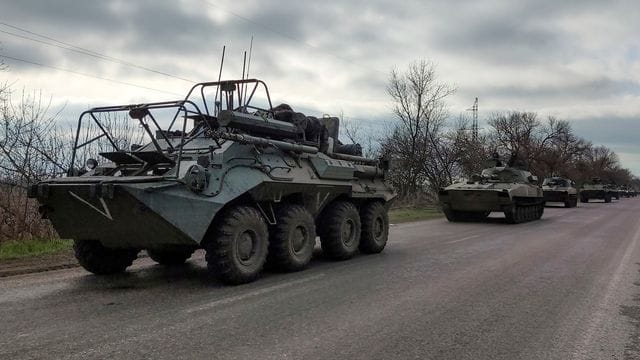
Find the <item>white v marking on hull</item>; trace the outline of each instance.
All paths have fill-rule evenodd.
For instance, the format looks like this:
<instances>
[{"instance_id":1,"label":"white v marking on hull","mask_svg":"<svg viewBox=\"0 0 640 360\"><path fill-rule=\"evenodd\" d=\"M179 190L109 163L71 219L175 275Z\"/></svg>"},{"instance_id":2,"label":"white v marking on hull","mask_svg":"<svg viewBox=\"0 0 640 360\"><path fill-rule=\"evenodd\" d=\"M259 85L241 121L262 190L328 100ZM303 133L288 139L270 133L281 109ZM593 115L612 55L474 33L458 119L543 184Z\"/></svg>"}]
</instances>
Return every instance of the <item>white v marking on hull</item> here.
<instances>
[{"instance_id":1,"label":"white v marking on hull","mask_svg":"<svg viewBox=\"0 0 640 360\"><path fill-rule=\"evenodd\" d=\"M103 207L103 210L101 210L96 207L82 198L78 195L71 191L68 191L70 195L93 209L110 220L113 221L113 219L110 213L110 211L106 203L102 197L99 197L99 200Z\"/></svg>"}]
</instances>

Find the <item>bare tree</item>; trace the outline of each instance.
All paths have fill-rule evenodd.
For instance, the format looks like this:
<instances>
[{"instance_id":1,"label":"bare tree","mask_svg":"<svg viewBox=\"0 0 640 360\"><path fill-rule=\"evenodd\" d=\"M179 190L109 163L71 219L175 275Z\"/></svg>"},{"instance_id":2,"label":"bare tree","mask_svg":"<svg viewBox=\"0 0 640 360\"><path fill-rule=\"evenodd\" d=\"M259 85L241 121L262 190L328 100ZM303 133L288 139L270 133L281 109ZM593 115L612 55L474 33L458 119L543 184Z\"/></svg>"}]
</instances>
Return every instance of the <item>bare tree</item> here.
<instances>
[{"instance_id":1,"label":"bare tree","mask_svg":"<svg viewBox=\"0 0 640 360\"><path fill-rule=\"evenodd\" d=\"M52 237L54 233L48 222L41 219L37 211L37 204L26 196L26 190L28 185L47 177L63 174L62 159L64 155L63 145L56 136L55 116L49 116L49 105L42 102L42 98L37 94L27 94L23 92L19 101L13 102L10 95L5 96L0 110L0 240L17 239L32 237Z\"/></svg>"},{"instance_id":2,"label":"bare tree","mask_svg":"<svg viewBox=\"0 0 640 360\"><path fill-rule=\"evenodd\" d=\"M342 113L340 115L343 133L349 142L356 144L360 144L362 147L363 157L375 158L380 156L380 142L381 134L370 127L367 128L366 124L361 121L347 118L346 119Z\"/></svg>"},{"instance_id":3,"label":"bare tree","mask_svg":"<svg viewBox=\"0 0 640 360\"><path fill-rule=\"evenodd\" d=\"M395 167L391 172L391 179L399 190L402 197L424 190L436 191L440 187L450 183L453 177L453 168L456 162L447 140L443 135L447 111L446 105L444 100L456 91L453 87L438 80L434 64L425 60L413 62L405 72L392 71L387 87L387 91L393 102L393 112L397 120L391 132L383 142L383 150L393 155Z\"/></svg>"},{"instance_id":4,"label":"bare tree","mask_svg":"<svg viewBox=\"0 0 640 360\"><path fill-rule=\"evenodd\" d=\"M471 119L464 114L461 114L455 123L448 135L452 145L452 150L456 156L460 174L458 175L468 178L472 175L480 173L482 169L486 166L486 162L493 151L490 144L489 137L485 134L479 133L476 138L471 131Z\"/></svg>"}]
</instances>

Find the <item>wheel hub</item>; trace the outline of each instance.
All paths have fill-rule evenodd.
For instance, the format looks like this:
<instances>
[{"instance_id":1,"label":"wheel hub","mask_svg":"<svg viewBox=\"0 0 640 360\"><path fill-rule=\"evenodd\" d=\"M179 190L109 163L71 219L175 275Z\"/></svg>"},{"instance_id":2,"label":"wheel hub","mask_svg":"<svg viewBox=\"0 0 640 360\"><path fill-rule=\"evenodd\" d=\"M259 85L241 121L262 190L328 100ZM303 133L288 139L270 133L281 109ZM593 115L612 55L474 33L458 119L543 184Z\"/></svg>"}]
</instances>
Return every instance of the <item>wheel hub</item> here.
<instances>
[{"instance_id":1,"label":"wheel hub","mask_svg":"<svg viewBox=\"0 0 640 360\"><path fill-rule=\"evenodd\" d=\"M248 230L240 234L236 243L236 249L238 258L242 263L246 263L250 262L256 251L256 234L252 231Z\"/></svg>"},{"instance_id":2,"label":"wheel hub","mask_svg":"<svg viewBox=\"0 0 640 360\"><path fill-rule=\"evenodd\" d=\"M343 243L348 246L354 241L355 235L355 225L352 219L345 219L347 220L343 223L342 230L342 235Z\"/></svg>"},{"instance_id":3,"label":"wheel hub","mask_svg":"<svg viewBox=\"0 0 640 360\"><path fill-rule=\"evenodd\" d=\"M377 239L381 238L384 232L384 225L383 220L380 216L375 219L373 230L373 234L376 239Z\"/></svg>"},{"instance_id":4,"label":"wheel hub","mask_svg":"<svg viewBox=\"0 0 640 360\"><path fill-rule=\"evenodd\" d=\"M304 247L307 241L308 234L305 227L301 226L297 226L292 233L292 237L291 246L294 253L299 253Z\"/></svg>"}]
</instances>

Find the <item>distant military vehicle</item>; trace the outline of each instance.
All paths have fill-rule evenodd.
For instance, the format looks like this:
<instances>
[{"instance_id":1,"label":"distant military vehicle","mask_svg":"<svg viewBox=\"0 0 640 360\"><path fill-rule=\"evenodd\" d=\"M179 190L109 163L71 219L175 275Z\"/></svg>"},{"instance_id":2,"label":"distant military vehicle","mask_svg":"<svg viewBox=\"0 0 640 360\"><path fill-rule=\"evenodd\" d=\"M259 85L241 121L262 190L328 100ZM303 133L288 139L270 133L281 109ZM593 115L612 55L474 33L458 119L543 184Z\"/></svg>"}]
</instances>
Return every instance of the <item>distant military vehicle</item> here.
<instances>
[{"instance_id":1,"label":"distant military vehicle","mask_svg":"<svg viewBox=\"0 0 640 360\"><path fill-rule=\"evenodd\" d=\"M255 79L197 83L187 95L186 100L93 108L80 115L72 160L74 167L68 177L48 179L32 186L29 193L41 203L40 212L50 220L61 237L75 240L75 256L85 269L96 274L110 274L122 272L131 264L141 249L146 249L152 260L165 265L183 264L197 248L205 248L209 271L223 282L233 284L245 283L257 279L266 261L285 272L304 269L311 259L317 234L325 256L334 259L349 259L357 253L380 253L386 245L389 227L387 208L395 193L385 179L388 161L362 157L358 146L345 146L338 142L339 119L331 117L319 119L295 112L286 103L274 108L265 82ZM147 144L124 147L102 120L115 118L119 114L137 121L146 134ZM82 176L77 164L84 148L97 141L104 141L112 150L99 152L102 161L88 159ZM99 130L95 137L82 136L81 130L90 125Z\"/></svg>"},{"instance_id":2,"label":"distant military vehicle","mask_svg":"<svg viewBox=\"0 0 640 360\"><path fill-rule=\"evenodd\" d=\"M593 199L600 199L607 203L611 202L614 195L614 190L610 186L606 185L598 178L593 178L591 183L587 183L583 184L579 191L580 201L586 203Z\"/></svg>"},{"instance_id":3,"label":"distant military vehicle","mask_svg":"<svg viewBox=\"0 0 640 360\"><path fill-rule=\"evenodd\" d=\"M578 200L578 192L573 181L572 180L560 177L552 177L544 179L542 186L545 200L546 203L553 202L562 202L568 208L577 206Z\"/></svg>"},{"instance_id":4,"label":"distant military vehicle","mask_svg":"<svg viewBox=\"0 0 640 360\"><path fill-rule=\"evenodd\" d=\"M636 192L635 191L631 186L627 185L622 185L619 190L621 198L622 197L630 198L636 196Z\"/></svg>"},{"instance_id":5,"label":"distant military vehicle","mask_svg":"<svg viewBox=\"0 0 640 360\"><path fill-rule=\"evenodd\" d=\"M617 185L613 184L608 184L604 186L609 189L611 191L612 197L613 199L618 200L620 199L620 189Z\"/></svg>"},{"instance_id":6,"label":"distant military vehicle","mask_svg":"<svg viewBox=\"0 0 640 360\"><path fill-rule=\"evenodd\" d=\"M631 197L629 189L628 189L625 187L620 187L618 191L621 198L627 198Z\"/></svg>"},{"instance_id":7,"label":"distant military vehicle","mask_svg":"<svg viewBox=\"0 0 640 360\"><path fill-rule=\"evenodd\" d=\"M484 219L492 212L503 212L508 223L519 223L539 219L543 216L544 208L544 197L542 189L537 184L537 178L527 171L507 166L498 166L484 169L480 175L475 175L471 180L450 185L439 192L439 199L445 215L448 220L453 222L462 221L476 221Z\"/></svg>"}]
</instances>

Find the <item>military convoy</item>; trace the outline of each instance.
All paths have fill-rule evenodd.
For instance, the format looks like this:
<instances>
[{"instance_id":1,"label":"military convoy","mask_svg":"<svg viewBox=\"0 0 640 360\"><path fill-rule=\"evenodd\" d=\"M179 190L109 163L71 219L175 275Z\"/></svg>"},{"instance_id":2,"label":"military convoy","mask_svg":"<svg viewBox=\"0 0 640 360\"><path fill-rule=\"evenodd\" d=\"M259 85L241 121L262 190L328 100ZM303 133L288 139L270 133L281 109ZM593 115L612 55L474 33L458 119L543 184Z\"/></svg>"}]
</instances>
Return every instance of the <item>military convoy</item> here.
<instances>
[{"instance_id":1,"label":"military convoy","mask_svg":"<svg viewBox=\"0 0 640 360\"><path fill-rule=\"evenodd\" d=\"M579 192L577 188L575 182L566 178L557 176L546 178L540 187L536 177L526 170L526 164L514 153L505 167L496 152L495 153L488 162L492 165L483 170L481 174L472 176L470 180L458 182L441 189L438 196L443 212L448 221L452 222L479 221L486 219L492 212L503 212L508 223L518 223L540 219L543 214L545 205L549 203L560 202L567 208L577 207L579 197L582 202L587 202L591 199L603 199L606 203L621 196L628 197L635 196L636 192L628 186L619 188L612 185L603 184L598 178L594 178L590 184L583 184Z\"/></svg>"},{"instance_id":2,"label":"military convoy","mask_svg":"<svg viewBox=\"0 0 640 360\"><path fill-rule=\"evenodd\" d=\"M310 263L318 235L324 256L338 260L348 259L359 253L379 253L385 248L389 232L388 207L396 195L386 178L390 160L365 158L358 144L341 144L338 138L339 119L334 117L317 118L296 112L287 104L273 106L266 84L256 78L200 83L193 86L184 100L92 108L82 113L79 118L68 176L41 181L29 188L29 196L38 199L42 216L49 219L62 238L74 239L74 252L81 266L92 273L103 275L124 272L144 249L156 263L171 266L183 264L199 248L205 249L208 271L224 283L239 284L256 280L265 265L284 271L303 270ZM484 220L493 212L503 212L508 223L521 223L542 218L546 202L563 202L566 207L576 207L578 196L583 203L596 198L608 202L620 196L635 196L635 191L626 187L620 191L595 179L577 191L572 180L559 177L546 178L542 185L514 155L505 167L495 153L492 164L469 180L452 184L440 190L438 195L445 216L451 222ZM143 130L146 144L127 143L113 133L107 120L118 117L137 122ZM98 152L90 149L100 143Z\"/></svg>"},{"instance_id":3,"label":"military convoy","mask_svg":"<svg viewBox=\"0 0 640 360\"><path fill-rule=\"evenodd\" d=\"M455 183L439 191L439 199L444 213L447 219L452 222L465 221L476 221L486 219L491 212L503 212L508 223L520 223L539 219L543 216L545 202L543 192L537 183L537 178L530 173L519 168L508 166L503 166L499 163L495 166L483 170L481 174L473 177L468 181Z\"/></svg>"},{"instance_id":4,"label":"military convoy","mask_svg":"<svg viewBox=\"0 0 640 360\"><path fill-rule=\"evenodd\" d=\"M166 265L183 264L197 248L205 248L207 265L212 275L229 284L245 283L257 279L266 263L284 271L302 270L309 264L318 234L323 252L327 257L339 260L351 258L357 253L380 253L385 247L389 231L388 206L396 195L385 179L388 160L364 158L358 146L341 144L338 139L339 118L328 117L320 119L295 112L286 104L273 107L266 83L255 79L199 83L191 89L184 100L94 108L84 112L78 122L72 160L74 166L67 177L45 180L31 187L28 195L38 199L42 215L49 219L62 238L74 239L75 256L85 269L96 274L112 274L125 271L143 248L158 263ZM124 147L101 119L124 116L139 123L149 143ZM99 152L100 160L88 158L83 170L78 163L84 148L97 141L105 142L113 149ZM82 130L90 124L101 131L94 137L82 136Z\"/></svg>"},{"instance_id":5,"label":"military convoy","mask_svg":"<svg viewBox=\"0 0 640 360\"><path fill-rule=\"evenodd\" d=\"M576 207L578 202L578 192L573 181L572 180L560 177L551 177L544 180L542 186L545 202L562 202L566 208Z\"/></svg>"}]
</instances>

